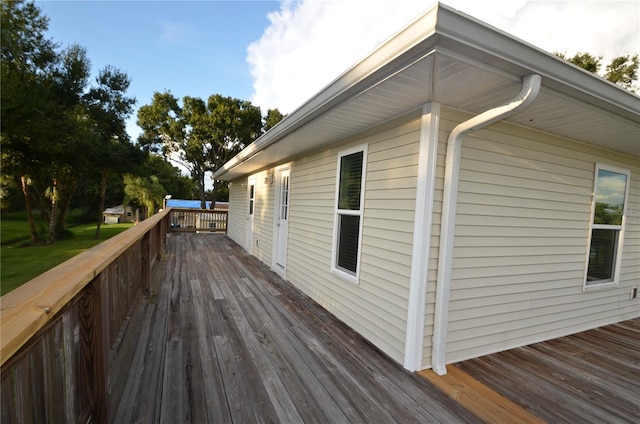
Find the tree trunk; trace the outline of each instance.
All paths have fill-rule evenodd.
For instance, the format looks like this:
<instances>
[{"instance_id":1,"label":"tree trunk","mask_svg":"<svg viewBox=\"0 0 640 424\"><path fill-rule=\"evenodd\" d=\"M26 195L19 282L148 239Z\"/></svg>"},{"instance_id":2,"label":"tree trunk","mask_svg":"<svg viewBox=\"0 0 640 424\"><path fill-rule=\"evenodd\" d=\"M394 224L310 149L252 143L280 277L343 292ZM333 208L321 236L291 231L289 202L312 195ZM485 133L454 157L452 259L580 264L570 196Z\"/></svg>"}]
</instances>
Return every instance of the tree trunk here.
<instances>
[{"instance_id":1,"label":"tree trunk","mask_svg":"<svg viewBox=\"0 0 640 424\"><path fill-rule=\"evenodd\" d=\"M75 191L78 183L74 181L67 184L64 190L60 190L59 214L57 227L59 232L66 231L67 227L67 220L69 209L70 204L72 196Z\"/></svg>"},{"instance_id":2,"label":"tree trunk","mask_svg":"<svg viewBox=\"0 0 640 424\"><path fill-rule=\"evenodd\" d=\"M105 207L106 191L108 176L108 169L102 169L101 173L100 200L99 208L98 213L98 217L96 231L94 238L95 240L99 239L100 235L100 230L103 218L102 214Z\"/></svg>"},{"instance_id":3,"label":"tree trunk","mask_svg":"<svg viewBox=\"0 0 640 424\"><path fill-rule=\"evenodd\" d=\"M197 186L199 196L201 203L201 209L206 209L206 205L205 182L205 172L195 171L192 174Z\"/></svg>"},{"instance_id":4,"label":"tree trunk","mask_svg":"<svg viewBox=\"0 0 640 424\"><path fill-rule=\"evenodd\" d=\"M53 178L52 181L53 185L51 189L50 196L50 204L49 225L47 243L52 245L55 241L56 237L57 212L58 196L57 179Z\"/></svg>"},{"instance_id":5,"label":"tree trunk","mask_svg":"<svg viewBox=\"0 0 640 424\"><path fill-rule=\"evenodd\" d=\"M64 196L59 203L59 211L58 222L57 227L59 232L66 231L67 227L67 219L69 210L70 200L71 200L70 196Z\"/></svg>"},{"instance_id":6,"label":"tree trunk","mask_svg":"<svg viewBox=\"0 0 640 424\"><path fill-rule=\"evenodd\" d=\"M217 191L219 187L220 182L219 181L214 179L213 182L213 190L211 202L210 207L211 210L214 210L215 208L216 201L217 197Z\"/></svg>"},{"instance_id":7,"label":"tree trunk","mask_svg":"<svg viewBox=\"0 0 640 424\"><path fill-rule=\"evenodd\" d=\"M31 239L32 243L37 243L38 241L37 233L34 220L31 199L29 195L27 177L23 175L21 178L21 183L22 189L25 199L25 203L29 226Z\"/></svg>"}]
</instances>

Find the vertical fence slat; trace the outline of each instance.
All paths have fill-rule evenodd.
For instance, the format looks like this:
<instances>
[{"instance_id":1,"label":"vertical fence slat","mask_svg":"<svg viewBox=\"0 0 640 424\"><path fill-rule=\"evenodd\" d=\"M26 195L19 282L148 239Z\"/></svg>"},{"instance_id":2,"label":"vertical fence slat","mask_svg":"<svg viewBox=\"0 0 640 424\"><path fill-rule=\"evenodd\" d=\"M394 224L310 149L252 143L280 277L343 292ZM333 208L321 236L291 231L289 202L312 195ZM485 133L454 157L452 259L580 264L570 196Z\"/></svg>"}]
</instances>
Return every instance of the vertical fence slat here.
<instances>
[{"instance_id":1,"label":"vertical fence slat","mask_svg":"<svg viewBox=\"0 0 640 424\"><path fill-rule=\"evenodd\" d=\"M100 279L95 279L85 290L79 301L81 330L81 349L85 363L85 368L88 372L84 383L88 393L91 393L91 399L93 403L93 421L97 423L108 423L107 380L107 370L105 358L103 341L102 304Z\"/></svg>"},{"instance_id":2,"label":"vertical fence slat","mask_svg":"<svg viewBox=\"0 0 640 424\"><path fill-rule=\"evenodd\" d=\"M151 254L152 256L151 247L151 234L147 232L142 239L141 246L141 259L140 263L141 269L141 279L144 296L148 298L150 294L151 278L151 267L152 261Z\"/></svg>"},{"instance_id":3,"label":"vertical fence slat","mask_svg":"<svg viewBox=\"0 0 640 424\"><path fill-rule=\"evenodd\" d=\"M77 417L78 412L75 391L76 386L75 383L76 379L75 356L76 349L75 336L75 326L72 317L72 313L67 313L62 317L63 329L63 335L62 354L64 378L64 401L67 420L70 422Z\"/></svg>"}]
</instances>

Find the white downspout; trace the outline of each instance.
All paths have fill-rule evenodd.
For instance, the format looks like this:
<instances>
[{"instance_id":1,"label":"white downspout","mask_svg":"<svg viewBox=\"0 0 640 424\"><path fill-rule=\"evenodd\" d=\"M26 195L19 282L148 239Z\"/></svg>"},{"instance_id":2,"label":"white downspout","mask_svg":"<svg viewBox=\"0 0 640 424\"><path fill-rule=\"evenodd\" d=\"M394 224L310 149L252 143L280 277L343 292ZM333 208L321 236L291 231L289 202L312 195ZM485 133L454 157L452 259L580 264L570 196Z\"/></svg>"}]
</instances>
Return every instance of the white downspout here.
<instances>
[{"instance_id":1,"label":"white downspout","mask_svg":"<svg viewBox=\"0 0 640 424\"><path fill-rule=\"evenodd\" d=\"M452 267L459 170L462 141L467 133L483 128L527 108L534 100L539 92L541 77L536 74L524 76L520 93L508 103L486 111L460 124L453 129L448 138L447 145L440 240L438 266L432 352L432 368L437 374L442 375L446 374L445 355L448 319L450 288Z\"/></svg>"}]
</instances>

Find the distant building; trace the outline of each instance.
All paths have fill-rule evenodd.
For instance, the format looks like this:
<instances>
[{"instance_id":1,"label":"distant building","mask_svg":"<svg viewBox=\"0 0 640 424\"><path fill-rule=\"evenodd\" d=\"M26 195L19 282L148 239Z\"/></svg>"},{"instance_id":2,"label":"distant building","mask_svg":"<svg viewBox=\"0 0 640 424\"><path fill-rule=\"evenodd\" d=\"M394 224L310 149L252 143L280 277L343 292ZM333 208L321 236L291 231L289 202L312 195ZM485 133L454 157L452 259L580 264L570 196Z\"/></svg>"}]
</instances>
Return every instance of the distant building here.
<instances>
[{"instance_id":1,"label":"distant building","mask_svg":"<svg viewBox=\"0 0 640 424\"><path fill-rule=\"evenodd\" d=\"M103 212L103 221L105 224L128 223L134 222L139 220L139 210L131 206L127 206L125 211L125 205L120 205L114 207L105 209Z\"/></svg>"}]
</instances>

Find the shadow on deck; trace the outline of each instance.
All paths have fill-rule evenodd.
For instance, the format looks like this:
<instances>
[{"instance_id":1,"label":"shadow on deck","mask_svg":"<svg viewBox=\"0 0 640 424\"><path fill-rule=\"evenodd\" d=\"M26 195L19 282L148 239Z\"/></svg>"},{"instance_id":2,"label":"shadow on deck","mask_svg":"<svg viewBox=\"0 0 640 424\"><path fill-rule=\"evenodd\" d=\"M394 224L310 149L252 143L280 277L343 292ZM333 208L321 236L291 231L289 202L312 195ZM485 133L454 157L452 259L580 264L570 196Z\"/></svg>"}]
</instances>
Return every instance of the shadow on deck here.
<instances>
[{"instance_id":1,"label":"shadow on deck","mask_svg":"<svg viewBox=\"0 0 640 424\"><path fill-rule=\"evenodd\" d=\"M452 365L447 376L439 377L429 370L410 374L305 295L272 272L225 236L206 234L171 234L163 260L156 268L150 301L141 303L130 321L128 335L123 341L116 355L130 355L133 365L123 387L111 388L111 393L122 393L121 399L113 399L109 414L113 422L186 423L248 423L255 422L300 423L558 422L632 422L640 413L640 318L601 329Z\"/></svg>"}]
</instances>

